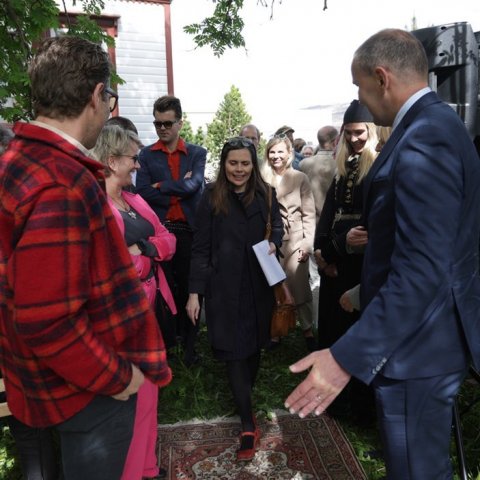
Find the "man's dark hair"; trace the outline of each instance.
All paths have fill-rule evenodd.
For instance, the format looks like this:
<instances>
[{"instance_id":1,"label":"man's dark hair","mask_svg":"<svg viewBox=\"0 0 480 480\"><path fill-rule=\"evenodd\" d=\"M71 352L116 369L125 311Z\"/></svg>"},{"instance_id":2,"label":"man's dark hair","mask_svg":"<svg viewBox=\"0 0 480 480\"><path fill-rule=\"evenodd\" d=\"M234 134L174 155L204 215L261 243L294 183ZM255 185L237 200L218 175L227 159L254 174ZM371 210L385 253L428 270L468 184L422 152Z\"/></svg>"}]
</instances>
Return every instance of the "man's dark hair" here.
<instances>
[{"instance_id":1,"label":"man's dark hair","mask_svg":"<svg viewBox=\"0 0 480 480\"><path fill-rule=\"evenodd\" d=\"M174 96L166 95L168 96L163 96L159 98L155 101L153 109L153 113L158 112L162 113L171 110L175 111L175 116L176 120L182 120L182 109L181 104L179 99Z\"/></svg>"},{"instance_id":2,"label":"man's dark hair","mask_svg":"<svg viewBox=\"0 0 480 480\"><path fill-rule=\"evenodd\" d=\"M41 43L32 60L28 70L31 82L31 91L33 107L35 116L41 115L51 118L73 118L79 116L91 98L97 84L104 83L107 87L110 76L110 67L108 54L103 50L101 46L82 38L69 36L50 38Z\"/></svg>"}]
</instances>

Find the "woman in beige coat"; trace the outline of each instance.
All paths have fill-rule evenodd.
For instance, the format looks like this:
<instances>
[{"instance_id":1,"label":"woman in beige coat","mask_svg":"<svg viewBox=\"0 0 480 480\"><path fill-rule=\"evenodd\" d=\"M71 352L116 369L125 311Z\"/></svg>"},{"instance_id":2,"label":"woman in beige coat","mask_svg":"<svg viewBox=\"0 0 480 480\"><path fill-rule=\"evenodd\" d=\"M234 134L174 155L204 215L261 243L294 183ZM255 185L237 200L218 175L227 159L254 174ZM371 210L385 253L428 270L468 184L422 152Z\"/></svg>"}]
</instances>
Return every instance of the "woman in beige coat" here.
<instances>
[{"instance_id":1,"label":"woman in beige coat","mask_svg":"<svg viewBox=\"0 0 480 480\"><path fill-rule=\"evenodd\" d=\"M265 161L262 171L263 178L276 189L277 197L284 226L280 261L287 276L287 283L294 298L297 308L297 316L309 350L313 351L316 347L312 327L313 321L312 295L309 283L309 276L308 259L313 250L313 244L315 229L315 208L314 199L308 178L305 174L292 168L293 152L290 140L285 136L274 136L267 144L265 151ZM271 348L278 346L280 340L274 338L271 342Z\"/></svg>"}]
</instances>

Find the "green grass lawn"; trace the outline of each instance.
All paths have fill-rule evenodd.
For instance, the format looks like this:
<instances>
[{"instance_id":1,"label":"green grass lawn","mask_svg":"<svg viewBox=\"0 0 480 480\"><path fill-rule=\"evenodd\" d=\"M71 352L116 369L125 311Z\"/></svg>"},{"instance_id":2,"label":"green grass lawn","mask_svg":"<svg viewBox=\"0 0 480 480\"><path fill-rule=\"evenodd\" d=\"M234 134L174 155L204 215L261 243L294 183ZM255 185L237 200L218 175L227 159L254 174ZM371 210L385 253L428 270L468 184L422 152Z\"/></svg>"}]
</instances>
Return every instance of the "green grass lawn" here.
<instances>
[{"instance_id":1,"label":"green grass lawn","mask_svg":"<svg viewBox=\"0 0 480 480\"><path fill-rule=\"evenodd\" d=\"M186 368L178 358L182 358L182 352L178 349L170 361L174 374L173 382L162 391L159 404L159 423L163 424L194 419L207 419L223 416L231 416L235 414L235 408L229 390L223 363L216 361L212 358L204 327L200 334L198 349L202 357L201 364L190 369ZM301 334L298 330L282 340L281 346L274 351L262 353L261 366L254 393L254 407L256 412L269 418L274 409L283 409L283 401L303 377L289 373L288 366L307 353ZM340 422L370 480L380 480L386 473L381 459L371 457L369 453L380 449L378 434L375 428L360 428L347 419ZM467 453L467 464L471 472L469 480L480 480L480 404L479 402L462 415L465 448ZM20 476L14 446L8 428L3 426L0 436L0 480L20 480ZM480 386L466 382L460 396L461 410L467 410L469 404L480 395ZM456 450L452 447L453 457Z\"/></svg>"}]
</instances>

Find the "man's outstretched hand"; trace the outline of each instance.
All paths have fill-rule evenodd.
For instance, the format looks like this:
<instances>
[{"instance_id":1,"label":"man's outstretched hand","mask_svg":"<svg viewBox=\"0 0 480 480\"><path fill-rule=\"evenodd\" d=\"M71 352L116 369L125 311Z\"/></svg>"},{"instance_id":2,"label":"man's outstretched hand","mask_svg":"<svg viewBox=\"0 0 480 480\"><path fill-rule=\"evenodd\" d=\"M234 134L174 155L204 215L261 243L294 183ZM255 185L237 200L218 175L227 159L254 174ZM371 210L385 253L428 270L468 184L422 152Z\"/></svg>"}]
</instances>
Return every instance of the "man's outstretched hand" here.
<instances>
[{"instance_id":1,"label":"man's outstretched hand","mask_svg":"<svg viewBox=\"0 0 480 480\"><path fill-rule=\"evenodd\" d=\"M305 380L298 385L288 397L285 403L285 407L292 413L298 413L300 417L304 417L313 411L317 415L321 415L349 382L351 375L347 372L336 362L329 349L326 349L314 352L290 366L290 370L294 373L301 372L311 368L310 372Z\"/></svg>"}]
</instances>

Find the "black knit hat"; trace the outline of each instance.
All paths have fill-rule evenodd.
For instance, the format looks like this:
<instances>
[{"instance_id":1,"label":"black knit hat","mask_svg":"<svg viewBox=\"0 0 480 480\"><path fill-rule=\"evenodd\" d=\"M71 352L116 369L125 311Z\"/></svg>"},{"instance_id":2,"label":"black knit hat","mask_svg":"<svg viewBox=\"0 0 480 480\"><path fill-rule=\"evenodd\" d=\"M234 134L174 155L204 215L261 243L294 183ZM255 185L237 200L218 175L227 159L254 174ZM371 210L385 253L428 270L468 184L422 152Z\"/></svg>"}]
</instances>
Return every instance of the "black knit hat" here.
<instances>
[{"instance_id":1,"label":"black knit hat","mask_svg":"<svg viewBox=\"0 0 480 480\"><path fill-rule=\"evenodd\" d=\"M354 123L373 122L373 118L368 109L357 100L353 100L350 105L345 112L343 120L344 124Z\"/></svg>"}]
</instances>

